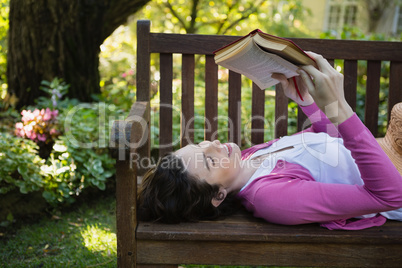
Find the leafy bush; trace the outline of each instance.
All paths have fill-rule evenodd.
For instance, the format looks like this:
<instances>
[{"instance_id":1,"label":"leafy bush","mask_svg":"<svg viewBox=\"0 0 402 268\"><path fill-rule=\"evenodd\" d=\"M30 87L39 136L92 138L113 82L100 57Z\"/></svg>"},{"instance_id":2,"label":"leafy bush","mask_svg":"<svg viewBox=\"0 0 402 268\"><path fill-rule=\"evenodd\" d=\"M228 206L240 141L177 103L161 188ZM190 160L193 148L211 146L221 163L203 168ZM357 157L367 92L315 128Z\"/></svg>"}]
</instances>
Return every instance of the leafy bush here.
<instances>
[{"instance_id":1,"label":"leafy bush","mask_svg":"<svg viewBox=\"0 0 402 268\"><path fill-rule=\"evenodd\" d=\"M44 164L44 160L37 155L38 146L33 141L14 136L7 133L0 132L0 167L1 165L0 174L0 194L4 194L14 189L18 188L21 193L26 193L39 190L45 185L41 173L40 166Z\"/></svg>"},{"instance_id":2,"label":"leafy bush","mask_svg":"<svg viewBox=\"0 0 402 268\"><path fill-rule=\"evenodd\" d=\"M74 197L80 195L86 187L96 187L104 191L106 180L114 175L114 165L115 161L109 155L107 146L108 138L109 123L106 119L114 120L112 113L118 112L113 105L109 106L102 103L94 103L92 104L81 104L80 106L65 110L61 116L64 123L64 135L60 136L53 148L54 149L46 164L41 167L45 175L46 187L44 192L44 196L48 202L53 203L74 201Z\"/></svg>"},{"instance_id":3,"label":"leafy bush","mask_svg":"<svg viewBox=\"0 0 402 268\"><path fill-rule=\"evenodd\" d=\"M38 99L36 107L27 107L33 111L23 111L21 122L16 124L16 132L20 137L14 136L8 127L2 128L0 144L0 164L2 168L0 172L0 195L17 188L24 194L29 192L40 191L47 202L53 205L57 205L74 202L77 197L89 188L105 189L107 180L114 175L114 160L108 154L109 124L123 114L114 104L98 103L80 103L76 100L60 99L69 87L62 80L56 79L51 82L42 82L43 89L49 93L49 98L42 97ZM53 146L50 155L44 159L38 156L41 142L48 141Z\"/></svg>"}]
</instances>

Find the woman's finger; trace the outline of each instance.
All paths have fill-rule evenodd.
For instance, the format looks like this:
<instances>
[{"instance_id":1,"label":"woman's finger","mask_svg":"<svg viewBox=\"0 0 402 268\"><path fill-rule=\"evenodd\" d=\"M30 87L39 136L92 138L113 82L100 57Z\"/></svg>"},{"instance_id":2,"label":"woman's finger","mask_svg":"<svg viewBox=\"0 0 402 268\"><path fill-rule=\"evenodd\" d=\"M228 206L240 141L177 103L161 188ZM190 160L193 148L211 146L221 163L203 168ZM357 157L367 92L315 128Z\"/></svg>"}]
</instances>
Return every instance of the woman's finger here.
<instances>
[{"instance_id":1,"label":"woman's finger","mask_svg":"<svg viewBox=\"0 0 402 268\"><path fill-rule=\"evenodd\" d=\"M287 86L288 82L288 79L283 74L277 73L273 73L271 76L271 78L275 79L279 81L280 81L283 86Z\"/></svg>"},{"instance_id":2,"label":"woman's finger","mask_svg":"<svg viewBox=\"0 0 402 268\"><path fill-rule=\"evenodd\" d=\"M305 85L310 93L310 95L313 91L314 93L315 87L314 83L310 75L303 69L299 69L298 71ZM304 66L301 68L306 67L312 67L310 68L317 70L312 66Z\"/></svg>"},{"instance_id":3,"label":"woman's finger","mask_svg":"<svg viewBox=\"0 0 402 268\"><path fill-rule=\"evenodd\" d=\"M312 52L309 51L305 53L310 56L310 57L314 59L317 64L317 65L319 69L320 70L324 72L329 71L331 71L333 68L329 63L322 55Z\"/></svg>"}]
</instances>

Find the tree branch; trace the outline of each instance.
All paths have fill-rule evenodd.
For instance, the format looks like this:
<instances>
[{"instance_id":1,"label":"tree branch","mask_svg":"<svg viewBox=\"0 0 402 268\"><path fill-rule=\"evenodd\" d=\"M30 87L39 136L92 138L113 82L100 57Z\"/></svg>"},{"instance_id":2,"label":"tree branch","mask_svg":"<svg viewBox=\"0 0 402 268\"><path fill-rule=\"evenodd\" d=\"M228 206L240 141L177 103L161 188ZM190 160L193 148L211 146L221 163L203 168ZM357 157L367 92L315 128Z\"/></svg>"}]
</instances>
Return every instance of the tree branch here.
<instances>
[{"instance_id":1,"label":"tree branch","mask_svg":"<svg viewBox=\"0 0 402 268\"><path fill-rule=\"evenodd\" d=\"M191 20L189 30L187 33L195 33L195 26L198 10L198 8L199 0L193 0L193 4L191 14Z\"/></svg>"},{"instance_id":2,"label":"tree branch","mask_svg":"<svg viewBox=\"0 0 402 268\"><path fill-rule=\"evenodd\" d=\"M102 38L101 42L103 42L108 36L112 34L115 29L122 24L126 23L128 17L136 12L146 5L150 0L104 0L102 1L96 0L103 3L104 12Z\"/></svg>"},{"instance_id":3,"label":"tree branch","mask_svg":"<svg viewBox=\"0 0 402 268\"><path fill-rule=\"evenodd\" d=\"M170 0L166 1L165 6L170 10L174 17L176 17L179 21L179 22L186 31L187 32L188 32L188 28L186 26L185 22L173 8L173 7L169 1Z\"/></svg>"},{"instance_id":4,"label":"tree branch","mask_svg":"<svg viewBox=\"0 0 402 268\"><path fill-rule=\"evenodd\" d=\"M241 21L246 19L252 14L258 10L258 8L257 7L261 5L263 1L259 1L261 2L257 3L244 11L242 14L242 16L238 19L234 21L227 27L226 28L221 34L223 34L223 35L229 30L239 23Z\"/></svg>"}]
</instances>

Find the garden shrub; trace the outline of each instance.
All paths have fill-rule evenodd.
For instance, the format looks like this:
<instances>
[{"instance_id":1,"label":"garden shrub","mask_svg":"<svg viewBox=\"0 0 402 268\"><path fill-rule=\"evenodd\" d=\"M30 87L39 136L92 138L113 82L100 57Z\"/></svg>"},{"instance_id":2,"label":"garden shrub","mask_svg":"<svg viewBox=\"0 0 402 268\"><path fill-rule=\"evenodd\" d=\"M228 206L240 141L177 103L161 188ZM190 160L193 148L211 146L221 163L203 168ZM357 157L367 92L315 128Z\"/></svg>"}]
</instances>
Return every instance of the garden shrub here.
<instances>
[{"instance_id":1,"label":"garden shrub","mask_svg":"<svg viewBox=\"0 0 402 268\"><path fill-rule=\"evenodd\" d=\"M109 154L108 148L109 134L109 123L121 117L121 110L114 105L107 104L103 102L97 103L81 103L74 99L62 98L69 86L60 79L56 79L51 82L42 81L42 89L49 93L50 97L42 97L37 100L37 106L29 107L22 112L22 117L13 130L8 127L1 128L0 137L0 194L5 194L15 189L24 194L32 192L41 192L44 199L53 206L57 206L74 202L79 196L90 188L105 189L107 180L114 175L114 161ZM38 155L41 147L44 143L52 145L50 155L42 158Z\"/></svg>"},{"instance_id":2,"label":"garden shrub","mask_svg":"<svg viewBox=\"0 0 402 268\"><path fill-rule=\"evenodd\" d=\"M21 193L26 193L40 190L44 185L43 176L42 178L40 166L46 162L37 155L38 146L33 141L14 136L8 133L0 132L0 194L4 194L14 189L18 188Z\"/></svg>"}]
</instances>

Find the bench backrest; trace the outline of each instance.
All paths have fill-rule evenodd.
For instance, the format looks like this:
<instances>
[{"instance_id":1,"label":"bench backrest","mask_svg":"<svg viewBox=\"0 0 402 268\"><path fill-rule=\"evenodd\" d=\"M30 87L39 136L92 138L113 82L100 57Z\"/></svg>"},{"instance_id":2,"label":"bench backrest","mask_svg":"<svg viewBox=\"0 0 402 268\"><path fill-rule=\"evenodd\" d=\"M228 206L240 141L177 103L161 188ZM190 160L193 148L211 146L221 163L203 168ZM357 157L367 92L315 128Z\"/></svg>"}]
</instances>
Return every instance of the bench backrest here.
<instances>
[{"instance_id":1,"label":"bench backrest","mask_svg":"<svg viewBox=\"0 0 402 268\"><path fill-rule=\"evenodd\" d=\"M159 87L160 95L160 143L159 156L173 150L172 121L172 93L173 71L173 54L182 54L181 71L181 89L182 93L180 142L182 147L195 139L192 131L194 127L194 111L195 63L197 55L205 55L205 111L205 119L206 123L204 139L210 140L217 131L218 102L218 67L213 60L213 51L239 38L238 36L187 35L179 34L150 33L150 21L137 21L137 101L150 101L150 65L152 53L158 53L160 65L159 69L160 75ZM395 103L402 101L402 42L362 41L311 39L293 39L304 51L313 51L322 55L333 64L335 60L343 60L344 66L345 95L348 102L355 109L356 105L358 70L358 61L367 61L366 82L365 111L364 115L360 115L374 136L377 136L378 123L381 69L382 62L390 61L390 72L384 76L389 78L388 101L388 120L391 109ZM242 86L240 74L229 71L228 86L228 119L231 123L228 136L229 141L241 144L241 122L240 113ZM251 143L256 144L264 142L264 120L264 108L265 92L253 83L252 96L252 116L251 129ZM276 85L275 96L275 123L274 137L285 136L288 131L288 99L284 96L280 85ZM296 130L300 131L306 118L303 113L299 111Z\"/></svg>"}]
</instances>

